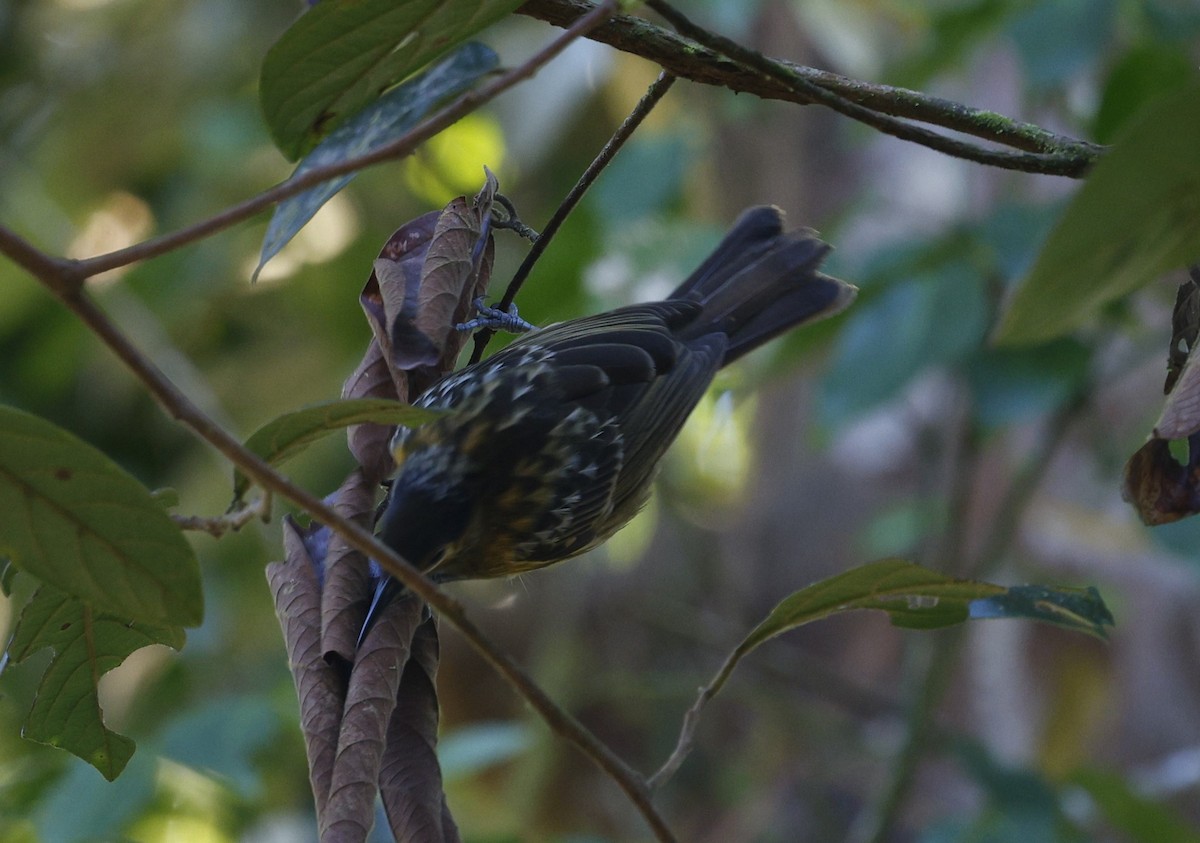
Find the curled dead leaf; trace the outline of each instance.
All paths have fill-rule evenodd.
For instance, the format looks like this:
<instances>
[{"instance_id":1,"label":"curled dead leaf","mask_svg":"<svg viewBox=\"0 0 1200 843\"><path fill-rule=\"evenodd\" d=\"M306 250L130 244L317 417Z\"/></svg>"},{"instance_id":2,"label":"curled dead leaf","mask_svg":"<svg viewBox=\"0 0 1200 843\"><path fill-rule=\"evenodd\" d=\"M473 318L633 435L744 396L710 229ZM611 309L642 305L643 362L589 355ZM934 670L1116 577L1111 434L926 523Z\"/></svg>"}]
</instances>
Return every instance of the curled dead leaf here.
<instances>
[{"instance_id":1,"label":"curled dead leaf","mask_svg":"<svg viewBox=\"0 0 1200 843\"><path fill-rule=\"evenodd\" d=\"M1135 509L1144 523L1153 526L1170 523L1200 512L1200 432L1187 438L1189 454L1186 463L1179 462L1171 452L1171 443L1166 439L1152 438L1130 458L1125 467L1122 495Z\"/></svg>"},{"instance_id":2,"label":"curled dead leaf","mask_svg":"<svg viewBox=\"0 0 1200 843\"><path fill-rule=\"evenodd\" d=\"M400 227L383 247L359 298L401 400L409 400L454 366L467 337L454 326L467 319L474 300L486 291L494 256L494 243L491 232L491 210L498 183L490 171L483 189L471 201L459 196L441 211L424 215Z\"/></svg>"},{"instance_id":3,"label":"curled dead leaf","mask_svg":"<svg viewBox=\"0 0 1200 843\"><path fill-rule=\"evenodd\" d=\"M393 426L373 423L366 423L352 426L347 429L348 448L360 466L364 476L373 487L395 469L389 445L393 432ZM382 398L396 400L407 400L407 374L404 373L403 392L399 392L378 340L372 339L360 365L345 383L342 392L342 398Z\"/></svg>"},{"instance_id":4,"label":"curled dead leaf","mask_svg":"<svg viewBox=\"0 0 1200 843\"><path fill-rule=\"evenodd\" d=\"M311 785L319 815L324 811L330 792L343 701L344 687L337 672L322 656L320 637L321 588L318 571L324 560L324 548L314 546L312 539L319 530L302 528L288 515L282 524L286 561L270 563L265 570L274 597L276 613L282 629L290 667L300 704L300 718L306 747ZM316 559L312 554L314 548L321 552Z\"/></svg>"},{"instance_id":5,"label":"curled dead leaf","mask_svg":"<svg viewBox=\"0 0 1200 843\"><path fill-rule=\"evenodd\" d=\"M452 200L441 212L430 212L400 226L382 247L359 297L373 337L359 366L343 386L343 398L374 397L410 401L453 367L469 335L454 328L456 324L469 320L474 300L485 293L495 256L491 228L491 210L499 181L487 169L484 188L469 202L464 196ZM366 423L347 429L349 448L371 483L378 483L394 469L389 449L392 427Z\"/></svg>"}]
</instances>

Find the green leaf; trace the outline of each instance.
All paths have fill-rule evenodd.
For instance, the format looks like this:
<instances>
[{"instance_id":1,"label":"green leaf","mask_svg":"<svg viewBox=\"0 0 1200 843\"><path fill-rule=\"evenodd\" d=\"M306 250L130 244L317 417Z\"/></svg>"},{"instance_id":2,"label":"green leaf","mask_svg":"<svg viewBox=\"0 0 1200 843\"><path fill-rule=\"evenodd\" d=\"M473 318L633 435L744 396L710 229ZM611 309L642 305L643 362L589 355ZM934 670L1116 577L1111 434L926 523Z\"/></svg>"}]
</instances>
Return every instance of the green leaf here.
<instances>
[{"instance_id":1,"label":"green leaf","mask_svg":"<svg viewBox=\"0 0 1200 843\"><path fill-rule=\"evenodd\" d=\"M858 609L874 609L886 611L895 625L913 628L938 628L967 620L970 600L1004 593L1000 586L954 579L900 559L888 559L861 566L809 586L792 594L779 603L766 619L755 628L739 647L740 651L747 652L772 637L835 613Z\"/></svg>"},{"instance_id":2,"label":"green leaf","mask_svg":"<svg viewBox=\"0 0 1200 843\"><path fill-rule=\"evenodd\" d=\"M158 501L142 485L101 452L62 429L28 413L0 405L0 555L8 555L25 572L112 615L128 620L195 626L202 620L203 604L198 564L192 549Z\"/></svg>"},{"instance_id":3,"label":"green leaf","mask_svg":"<svg viewBox=\"0 0 1200 843\"><path fill-rule=\"evenodd\" d=\"M245 446L269 463L278 464L296 455L312 444L330 433L349 426L364 423L391 425L418 426L438 417L441 413L386 399L351 399L324 402L282 415L263 426L246 440ZM251 480L239 471L235 471L234 480L235 503L241 500L250 485Z\"/></svg>"},{"instance_id":4,"label":"green leaf","mask_svg":"<svg viewBox=\"0 0 1200 843\"><path fill-rule=\"evenodd\" d=\"M162 487L151 491L151 496L163 509L168 510L176 508L180 505L180 502L178 490L170 487Z\"/></svg>"},{"instance_id":5,"label":"green leaf","mask_svg":"<svg viewBox=\"0 0 1200 843\"><path fill-rule=\"evenodd\" d=\"M1109 822L1137 843L1200 843L1200 831L1188 825L1183 818L1168 808L1134 792L1127 781L1117 773L1099 770L1081 770L1071 776L1071 782L1087 791Z\"/></svg>"},{"instance_id":6,"label":"green leaf","mask_svg":"<svg viewBox=\"0 0 1200 843\"><path fill-rule=\"evenodd\" d=\"M892 623L900 627L930 629L952 625L974 618L1035 618L1102 636L1102 628L1113 620L1094 589L1052 589L1033 586L1004 587L984 582L956 579L899 559L887 559L855 568L797 591L781 602L737 648L742 655L770 638L835 613L858 609L875 609L887 612Z\"/></svg>"},{"instance_id":7,"label":"green leaf","mask_svg":"<svg viewBox=\"0 0 1200 843\"><path fill-rule=\"evenodd\" d=\"M1193 85L1162 98L1142 112L1108 154L1099 161L1051 234L1029 275L1023 280L997 332L996 341L1002 344L1034 343L1058 337L1080 326L1103 305L1149 283L1164 272L1200 259L1200 129L1200 86Z\"/></svg>"},{"instance_id":8,"label":"green leaf","mask_svg":"<svg viewBox=\"0 0 1200 843\"><path fill-rule=\"evenodd\" d=\"M1051 588L1035 585L1012 586L1002 594L976 599L970 603L970 619L1007 618L1023 618L1036 620L1091 634L1101 638L1107 638L1107 628L1114 624L1114 619L1095 588Z\"/></svg>"},{"instance_id":9,"label":"green leaf","mask_svg":"<svg viewBox=\"0 0 1200 843\"><path fill-rule=\"evenodd\" d=\"M91 606L44 584L24 607L7 653L17 662L46 647L56 652L44 673L22 733L28 739L63 748L91 764L110 781L118 776L134 752L133 741L106 728L98 697L99 678L122 663L131 652L151 644L164 644L179 651L185 640L182 628L135 623L93 610Z\"/></svg>"},{"instance_id":10,"label":"green leaf","mask_svg":"<svg viewBox=\"0 0 1200 843\"><path fill-rule=\"evenodd\" d=\"M0 593L8 598L12 598L14 587L14 582L19 569L8 559L0 559Z\"/></svg>"},{"instance_id":11,"label":"green leaf","mask_svg":"<svg viewBox=\"0 0 1200 843\"><path fill-rule=\"evenodd\" d=\"M468 88L498 65L498 56L484 44L471 43L465 45L429 70L401 85L354 115L332 132L301 161L293 174L293 178L313 169L359 156L378 148L407 132L440 103ZM350 174L323 183L280 203L275 210L265 236L255 277L266 263L286 245L326 202L350 182L355 174Z\"/></svg>"},{"instance_id":12,"label":"green leaf","mask_svg":"<svg viewBox=\"0 0 1200 843\"><path fill-rule=\"evenodd\" d=\"M1136 46L1120 58L1112 69L1105 84L1101 101L1094 120L1093 135L1098 142L1110 143L1122 127L1148 103L1168 92L1197 82L1196 67L1181 44L1154 42Z\"/></svg>"},{"instance_id":13,"label":"green leaf","mask_svg":"<svg viewBox=\"0 0 1200 843\"><path fill-rule=\"evenodd\" d=\"M522 0L360 0L356 2L320 2L311 8L272 46L265 59L260 80L260 99L270 132L281 151L294 160L342 122L392 86L485 27L509 14Z\"/></svg>"}]
</instances>

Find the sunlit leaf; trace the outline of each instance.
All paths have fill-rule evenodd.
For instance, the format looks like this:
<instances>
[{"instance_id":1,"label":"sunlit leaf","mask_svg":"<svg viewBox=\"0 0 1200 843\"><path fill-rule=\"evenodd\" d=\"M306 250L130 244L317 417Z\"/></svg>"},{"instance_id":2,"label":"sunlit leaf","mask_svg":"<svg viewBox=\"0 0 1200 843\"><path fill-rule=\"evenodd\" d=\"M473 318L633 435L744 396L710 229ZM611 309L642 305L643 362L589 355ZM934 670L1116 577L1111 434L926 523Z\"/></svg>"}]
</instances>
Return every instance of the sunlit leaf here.
<instances>
[{"instance_id":1,"label":"sunlit leaf","mask_svg":"<svg viewBox=\"0 0 1200 843\"><path fill-rule=\"evenodd\" d=\"M396 88L352 116L320 142L297 166L293 178L313 169L359 156L378 148L405 133L446 99L464 91L497 66L499 57L489 48L476 42L463 46L438 64ZM287 244L324 204L353 179L353 173L328 181L283 201L276 208L265 236L255 277L265 264Z\"/></svg>"},{"instance_id":2,"label":"sunlit leaf","mask_svg":"<svg viewBox=\"0 0 1200 843\"><path fill-rule=\"evenodd\" d=\"M268 462L278 464L296 455L326 435L349 426L364 423L415 426L428 422L440 414L436 411L419 408L396 401L365 398L323 402L278 417L260 428L246 440L246 447ZM241 500L250 485L251 480L239 471L235 471L234 484L235 502Z\"/></svg>"},{"instance_id":3,"label":"sunlit leaf","mask_svg":"<svg viewBox=\"0 0 1200 843\"><path fill-rule=\"evenodd\" d=\"M26 738L66 749L96 767L110 781L118 776L134 752L133 741L105 727L97 691L100 678L136 650L152 644L163 644L181 650L185 640L182 628L135 623L93 610L89 605L48 586L42 586L24 607L8 651L17 663L48 646L55 653L40 682L37 695L22 732Z\"/></svg>"},{"instance_id":4,"label":"sunlit leaf","mask_svg":"<svg viewBox=\"0 0 1200 843\"><path fill-rule=\"evenodd\" d=\"M262 108L276 145L290 158L298 157L349 116L357 112L383 92L483 28L500 19L520 5L520 0L361 0L357 2L320 2L308 10L269 50L262 69L259 89Z\"/></svg>"},{"instance_id":5,"label":"sunlit leaf","mask_svg":"<svg viewBox=\"0 0 1200 843\"><path fill-rule=\"evenodd\" d=\"M1137 117L1109 153L1099 161L1055 228L1029 275L1022 281L998 330L995 341L1002 344L1031 343L1051 339L1079 327L1103 305L1149 283L1167 270L1182 267L1200 258L1200 158L1195 152L1200 146L1200 87L1193 85L1163 97Z\"/></svg>"},{"instance_id":6,"label":"sunlit leaf","mask_svg":"<svg viewBox=\"0 0 1200 843\"><path fill-rule=\"evenodd\" d=\"M107 456L57 426L25 412L0 405L0 554L10 555L18 567L52 586L91 604L96 609L127 620L192 626L201 622L203 607L198 565L193 550L153 495Z\"/></svg>"}]
</instances>

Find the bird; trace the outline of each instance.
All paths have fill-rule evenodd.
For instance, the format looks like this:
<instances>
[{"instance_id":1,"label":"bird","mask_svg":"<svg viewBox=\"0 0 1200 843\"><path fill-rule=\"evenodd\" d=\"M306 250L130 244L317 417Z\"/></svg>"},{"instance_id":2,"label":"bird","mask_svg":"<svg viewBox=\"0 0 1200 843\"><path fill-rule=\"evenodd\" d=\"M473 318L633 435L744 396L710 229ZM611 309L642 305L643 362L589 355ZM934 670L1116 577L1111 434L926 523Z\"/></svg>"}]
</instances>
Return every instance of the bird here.
<instances>
[{"instance_id":1,"label":"bird","mask_svg":"<svg viewBox=\"0 0 1200 843\"><path fill-rule=\"evenodd\" d=\"M632 519L648 500L659 462L719 370L789 329L839 312L853 301L858 288L818 271L831 247L808 229L784 231L784 212L773 206L757 206L744 211L708 258L664 300L631 305L555 324L524 335L490 357L446 375L413 401L416 406L445 411L421 426L398 428L390 444L396 467L376 525L377 538L436 581L508 577L564 561L597 547ZM376 593L370 615L398 591L399 585L386 576Z\"/></svg>"}]
</instances>

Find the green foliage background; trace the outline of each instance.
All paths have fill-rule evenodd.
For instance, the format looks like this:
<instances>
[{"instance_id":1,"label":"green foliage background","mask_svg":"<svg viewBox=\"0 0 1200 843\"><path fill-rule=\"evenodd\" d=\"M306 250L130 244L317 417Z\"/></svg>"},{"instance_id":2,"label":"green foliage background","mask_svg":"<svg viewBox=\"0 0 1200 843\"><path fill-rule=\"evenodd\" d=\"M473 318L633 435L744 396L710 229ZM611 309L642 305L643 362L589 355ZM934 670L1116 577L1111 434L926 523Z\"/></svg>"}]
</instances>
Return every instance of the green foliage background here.
<instances>
[{"instance_id":1,"label":"green foliage background","mask_svg":"<svg viewBox=\"0 0 1200 843\"><path fill-rule=\"evenodd\" d=\"M1031 348L993 349L986 342L1007 289L1027 271L1076 184L989 170L884 138L825 113L680 82L565 227L521 295L522 316L541 324L664 292L703 255L742 206L773 202L838 246L829 270L863 287L854 311L732 371L672 452L655 504L603 552L518 582L460 586L475 615L561 701L640 769L665 759L696 688L782 595L852 565L895 553L931 563L979 555L1006 489L1053 420L1084 396L994 574L1004 582L1095 583L1119 615L1111 646L1011 621L972 629L938 721L943 730L898 829L896 840L1200 840L1200 779L1170 780L1171 763L1200 752L1200 690L1194 681L1200 569L1193 523L1148 532L1119 500L1119 469L1157 417L1174 285L1165 281L1111 305L1071 336ZM94 284L101 303L186 392L243 436L290 409L335 397L369 337L356 297L379 247L397 225L478 186L486 163L536 229L655 75L655 67L596 44L580 44L538 77L432 141L413 160L364 171L251 286L266 217ZM269 140L255 90L263 55L299 12L297 2L48 0L0 3L0 219L51 253L87 256L190 223L284 179L292 168ZM17 737L44 661L6 670L0 700L0 840L256 840L313 833L294 695L261 566L280 554L277 520L218 541L192 536L204 573L206 619L181 654L141 650L102 686L108 722L140 744L129 770L112 786L80 761ZM702 21L765 52L875 81L914 87L1107 143L1157 99L1196 82L1200 13L1189 0L958 3L692 3L683 7ZM853 615L782 637L747 662L704 718L697 749L659 801L687 840L841 840L852 817L875 796L893 762L905 694L931 638ZM217 515L230 500L230 468L163 415L126 373L29 276L0 260L0 401L49 418L103 450L151 487L176 488L181 513ZM467 840L640 840L645 830L616 789L524 712L514 695L446 630L441 685L449 798ZM319 493L334 489L351 462L335 436L287 465L290 475ZM482 34L511 66L553 32L546 24L515 16ZM516 267L523 250L515 238L499 241L497 280Z\"/></svg>"}]
</instances>

